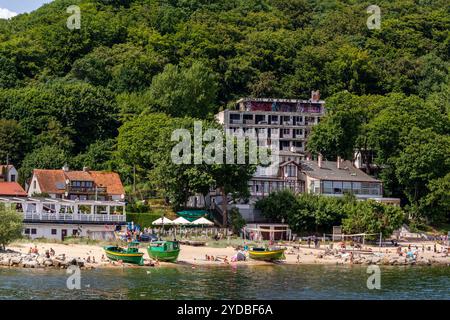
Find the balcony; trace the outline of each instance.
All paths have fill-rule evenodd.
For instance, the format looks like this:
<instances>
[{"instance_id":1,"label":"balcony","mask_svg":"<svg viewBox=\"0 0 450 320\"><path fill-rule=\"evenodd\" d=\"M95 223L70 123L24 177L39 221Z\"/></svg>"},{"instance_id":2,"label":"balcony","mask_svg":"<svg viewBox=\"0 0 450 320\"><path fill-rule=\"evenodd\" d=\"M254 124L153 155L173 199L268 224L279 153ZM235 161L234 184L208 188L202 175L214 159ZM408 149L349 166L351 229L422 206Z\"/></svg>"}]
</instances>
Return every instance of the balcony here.
<instances>
[{"instance_id":1,"label":"balcony","mask_svg":"<svg viewBox=\"0 0 450 320\"><path fill-rule=\"evenodd\" d=\"M24 220L36 222L42 221L49 222L71 222L75 223L88 222L126 222L126 215L118 215L96 214L66 214L44 213L36 213L26 212L28 213L17 212L22 215Z\"/></svg>"},{"instance_id":2,"label":"balcony","mask_svg":"<svg viewBox=\"0 0 450 320\"><path fill-rule=\"evenodd\" d=\"M93 194L97 193L98 194L107 193L107 188L105 187L79 187L69 186L68 188L68 192L74 194L78 194L76 193L83 194Z\"/></svg>"}]
</instances>

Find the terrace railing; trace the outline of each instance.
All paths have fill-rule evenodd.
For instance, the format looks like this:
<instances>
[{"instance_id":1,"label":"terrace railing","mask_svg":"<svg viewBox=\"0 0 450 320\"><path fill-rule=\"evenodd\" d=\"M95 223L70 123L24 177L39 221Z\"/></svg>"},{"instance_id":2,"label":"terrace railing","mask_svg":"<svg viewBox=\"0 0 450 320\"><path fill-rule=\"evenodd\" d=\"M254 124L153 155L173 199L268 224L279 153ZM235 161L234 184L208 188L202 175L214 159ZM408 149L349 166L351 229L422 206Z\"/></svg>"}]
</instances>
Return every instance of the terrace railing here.
<instances>
[{"instance_id":1,"label":"terrace railing","mask_svg":"<svg viewBox=\"0 0 450 320\"><path fill-rule=\"evenodd\" d=\"M21 213L24 220L33 221L39 221L72 222L126 222L126 215L118 215L96 214L66 214L44 213L34 213L29 212L25 213Z\"/></svg>"}]
</instances>

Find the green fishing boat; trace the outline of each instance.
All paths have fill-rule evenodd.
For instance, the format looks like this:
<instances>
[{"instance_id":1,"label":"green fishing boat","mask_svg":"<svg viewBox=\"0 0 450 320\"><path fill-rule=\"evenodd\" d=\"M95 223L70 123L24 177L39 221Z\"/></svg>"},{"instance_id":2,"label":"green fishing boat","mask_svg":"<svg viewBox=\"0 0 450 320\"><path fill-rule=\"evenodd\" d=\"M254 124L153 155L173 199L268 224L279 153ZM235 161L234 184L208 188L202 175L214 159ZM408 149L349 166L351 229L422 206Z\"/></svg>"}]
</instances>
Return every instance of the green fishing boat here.
<instances>
[{"instance_id":1,"label":"green fishing boat","mask_svg":"<svg viewBox=\"0 0 450 320\"><path fill-rule=\"evenodd\" d=\"M139 248L138 247L139 243L135 242L131 242L126 249L118 246L105 246L104 248L106 256L111 260L117 261L121 261L134 264L143 265L143 257L144 253L139 252Z\"/></svg>"},{"instance_id":2,"label":"green fishing boat","mask_svg":"<svg viewBox=\"0 0 450 320\"><path fill-rule=\"evenodd\" d=\"M172 262L176 261L180 252L180 246L178 241L155 241L150 244L147 249L149 256L160 261Z\"/></svg>"},{"instance_id":3,"label":"green fishing boat","mask_svg":"<svg viewBox=\"0 0 450 320\"><path fill-rule=\"evenodd\" d=\"M285 249L279 248L254 248L251 250L249 250L249 257L255 260L273 261L280 260L284 260L285 258L284 253Z\"/></svg>"}]
</instances>

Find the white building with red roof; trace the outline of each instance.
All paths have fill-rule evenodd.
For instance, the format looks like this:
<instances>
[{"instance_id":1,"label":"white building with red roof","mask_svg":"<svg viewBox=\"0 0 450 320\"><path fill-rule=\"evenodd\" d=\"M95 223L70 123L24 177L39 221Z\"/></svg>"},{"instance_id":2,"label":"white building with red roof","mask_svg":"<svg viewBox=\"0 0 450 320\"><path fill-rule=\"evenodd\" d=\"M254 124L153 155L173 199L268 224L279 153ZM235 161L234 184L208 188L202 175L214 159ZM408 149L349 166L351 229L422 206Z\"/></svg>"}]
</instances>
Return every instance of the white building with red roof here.
<instances>
[{"instance_id":1,"label":"white building with red roof","mask_svg":"<svg viewBox=\"0 0 450 320\"><path fill-rule=\"evenodd\" d=\"M124 200L125 196L125 191L119 175L115 172L97 171L92 171L87 168L81 171L71 171L66 165L62 169L56 170L35 169L30 183L28 189L28 196L47 195L51 198L59 199L80 200L88 200L107 201Z\"/></svg>"}]
</instances>

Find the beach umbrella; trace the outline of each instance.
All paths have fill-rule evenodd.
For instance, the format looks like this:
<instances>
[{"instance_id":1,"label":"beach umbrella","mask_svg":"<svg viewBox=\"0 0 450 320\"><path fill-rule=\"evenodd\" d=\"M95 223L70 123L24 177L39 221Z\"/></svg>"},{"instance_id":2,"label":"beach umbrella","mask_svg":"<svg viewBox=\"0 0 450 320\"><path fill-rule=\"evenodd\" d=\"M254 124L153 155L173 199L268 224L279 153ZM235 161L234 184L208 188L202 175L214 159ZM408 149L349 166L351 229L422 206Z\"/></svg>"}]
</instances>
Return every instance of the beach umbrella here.
<instances>
[{"instance_id":1,"label":"beach umbrella","mask_svg":"<svg viewBox=\"0 0 450 320\"><path fill-rule=\"evenodd\" d=\"M171 222L173 223L171 224L178 226L180 226L180 234L181 232L181 226L185 225L183 226L190 225L191 223L191 222L183 217L179 217ZM176 228L175 231L176 233Z\"/></svg>"},{"instance_id":2,"label":"beach umbrella","mask_svg":"<svg viewBox=\"0 0 450 320\"><path fill-rule=\"evenodd\" d=\"M203 226L206 225L213 226L214 224L214 223L203 217L200 218L196 220L191 223L193 225L199 225Z\"/></svg>"},{"instance_id":3,"label":"beach umbrella","mask_svg":"<svg viewBox=\"0 0 450 320\"><path fill-rule=\"evenodd\" d=\"M172 220L171 220L167 218L163 217L164 218L159 218L151 223L153 224L151 225L171 225L173 224Z\"/></svg>"},{"instance_id":4,"label":"beach umbrella","mask_svg":"<svg viewBox=\"0 0 450 320\"><path fill-rule=\"evenodd\" d=\"M171 222L175 225L187 225L192 223L186 219L182 217L179 217Z\"/></svg>"}]
</instances>

